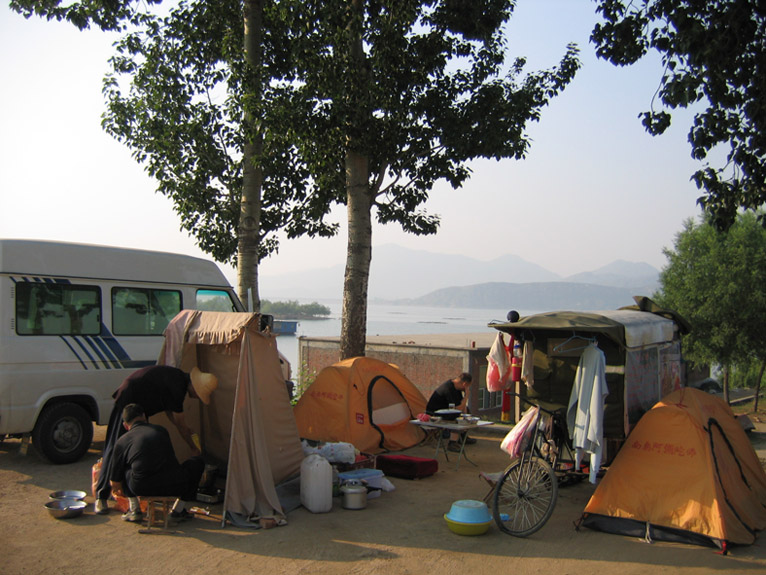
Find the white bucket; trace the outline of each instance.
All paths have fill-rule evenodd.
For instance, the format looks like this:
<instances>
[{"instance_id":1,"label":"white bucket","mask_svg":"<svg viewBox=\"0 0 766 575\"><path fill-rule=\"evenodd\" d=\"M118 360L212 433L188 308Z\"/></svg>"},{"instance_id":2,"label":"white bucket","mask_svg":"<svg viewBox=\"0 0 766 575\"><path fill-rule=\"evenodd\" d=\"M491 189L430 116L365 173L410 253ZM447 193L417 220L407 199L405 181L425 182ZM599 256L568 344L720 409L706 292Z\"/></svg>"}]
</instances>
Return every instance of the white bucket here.
<instances>
[{"instance_id":1,"label":"white bucket","mask_svg":"<svg viewBox=\"0 0 766 575\"><path fill-rule=\"evenodd\" d=\"M302 505L312 512L317 513L329 512L332 508L332 468L328 461L322 456L316 454L312 454L303 459L301 466L300 491L300 497Z\"/></svg>"}]
</instances>

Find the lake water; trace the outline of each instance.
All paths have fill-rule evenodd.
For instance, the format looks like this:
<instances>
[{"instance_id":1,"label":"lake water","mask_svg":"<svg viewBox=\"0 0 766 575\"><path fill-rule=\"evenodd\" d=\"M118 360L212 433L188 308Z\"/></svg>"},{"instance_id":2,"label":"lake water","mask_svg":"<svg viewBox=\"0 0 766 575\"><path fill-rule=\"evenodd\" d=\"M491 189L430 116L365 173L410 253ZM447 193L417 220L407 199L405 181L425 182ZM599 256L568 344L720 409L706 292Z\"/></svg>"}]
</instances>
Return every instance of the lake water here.
<instances>
[{"instance_id":1,"label":"lake water","mask_svg":"<svg viewBox=\"0 0 766 575\"><path fill-rule=\"evenodd\" d=\"M488 323L494 321L500 322L505 321L509 310L431 307L368 303L367 328L367 336L386 335L493 332L492 328L487 327ZM279 336L277 342L279 349L291 363L294 379L299 369L298 356L298 336L340 336L342 302L331 300L318 302L332 309L328 319L310 320L300 320L296 336ZM535 312L517 310L524 315Z\"/></svg>"}]
</instances>

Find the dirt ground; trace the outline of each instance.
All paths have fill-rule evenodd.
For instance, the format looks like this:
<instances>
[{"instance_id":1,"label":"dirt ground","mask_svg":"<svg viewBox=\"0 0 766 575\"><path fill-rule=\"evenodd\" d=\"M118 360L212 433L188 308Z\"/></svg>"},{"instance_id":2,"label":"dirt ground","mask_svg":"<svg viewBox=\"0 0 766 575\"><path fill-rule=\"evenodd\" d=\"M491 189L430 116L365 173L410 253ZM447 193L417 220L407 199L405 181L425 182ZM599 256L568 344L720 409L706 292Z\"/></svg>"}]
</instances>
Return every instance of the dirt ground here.
<instances>
[{"instance_id":1,"label":"dirt ground","mask_svg":"<svg viewBox=\"0 0 766 575\"><path fill-rule=\"evenodd\" d=\"M337 497L330 513L313 514L302 507L288 514L288 525L272 529L253 530L220 525L221 505L208 506L212 513L175 526L176 534L147 535L138 533L139 526L122 521L117 511L105 516L93 515L92 504L81 517L65 520L52 519L43 507L50 492L62 489L81 489L90 493L90 470L103 446L97 440L84 460L71 465L54 466L43 463L31 447L27 456L20 455L20 440L9 439L0 446L0 536L3 542L0 569L2 575L137 573L162 573L168 575L264 573L275 575L299 573L332 574L384 573L389 574L513 574L554 573L558 575L591 573L654 574L673 571L674 575L710 573L733 574L766 574L766 534L761 533L754 545L734 548L727 556L718 555L713 548L657 542L650 544L642 540L583 529L578 531L574 526L595 487L586 482L561 489L554 515L541 531L523 540L502 534L493 524L487 534L475 537L460 536L449 531L442 516L456 499L483 499L489 488L477 472L497 472L507 464L507 457L499 448L502 435L482 431L477 444L468 447L476 467L462 460L458 470L440 454L437 475L416 481L390 478L396 489L370 501L364 510L345 510ZM750 436L762 460L766 459L766 418ZM413 456L434 457L434 447L423 445L406 451Z\"/></svg>"}]
</instances>

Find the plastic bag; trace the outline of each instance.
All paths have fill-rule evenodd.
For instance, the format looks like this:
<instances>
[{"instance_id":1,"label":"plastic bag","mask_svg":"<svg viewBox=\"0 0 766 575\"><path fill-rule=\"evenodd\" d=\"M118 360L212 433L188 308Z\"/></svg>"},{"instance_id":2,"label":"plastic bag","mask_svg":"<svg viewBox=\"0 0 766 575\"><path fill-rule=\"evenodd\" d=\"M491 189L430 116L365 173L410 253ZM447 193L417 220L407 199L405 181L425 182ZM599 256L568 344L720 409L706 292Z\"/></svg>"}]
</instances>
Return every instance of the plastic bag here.
<instances>
[{"instance_id":1,"label":"plastic bag","mask_svg":"<svg viewBox=\"0 0 766 575\"><path fill-rule=\"evenodd\" d=\"M303 439L302 444L304 455L319 454L331 463L343 463L350 464L355 462L356 456L356 451L353 444L344 442L330 443L322 444L316 447L312 447Z\"/></svg>"},{"instance_id":2,"label":"plastic bag","mask_svg":"<svg viewBox=\"0 0 766 575\"><path fill-rule=\"evenodd\" d=\"M535 428L538 423L539 413L539 408L533 406L524 414L520 420L506 436L501 443L501 449L508 453L512 458L516 458L528 448Z\"/></svg>"},{"instance_id":3,"label":"plastic bag","mask_svg":"<svg viewBox=\"0 0 766 575\"><path fill-rule=\"evenodd\" d=\"M493 392L502 391L505 387L509 377L511 367L509 353L505 345L502 333L498 333L487 357L488 365L486 382L488 391Z\"/></svg>"}]
</instances>

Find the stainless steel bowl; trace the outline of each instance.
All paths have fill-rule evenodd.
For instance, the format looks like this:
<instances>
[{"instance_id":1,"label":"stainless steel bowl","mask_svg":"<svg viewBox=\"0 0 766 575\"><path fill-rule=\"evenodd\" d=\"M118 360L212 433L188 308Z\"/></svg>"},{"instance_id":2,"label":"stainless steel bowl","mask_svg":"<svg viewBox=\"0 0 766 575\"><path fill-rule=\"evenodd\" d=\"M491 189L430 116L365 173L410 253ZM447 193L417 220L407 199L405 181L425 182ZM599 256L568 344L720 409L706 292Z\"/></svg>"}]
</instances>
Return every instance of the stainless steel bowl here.
<instances>
[{"instance_id":1,"label":"stainless steel bowl","mask_svg":"<svg viewBox=\"0 0 766 575\"><path fill-rule=\"evenodd\" d=\"M86 502L73 499L55 499L46 503L45 507L52 516L59 519L72 518L81 515L87 504Z\"/></svg>"},{"instance_id":2,"label":"stainless steel bowl","mask_svg":"<svg viewBox=\"0 0 766 575\"><path fill-rule=\"evenodd\" d=\"M49 494L49 498L52 500L61 500L66 499L83 501L87 495L86 491L76 490L59 490L61 491L56 491Z\"/></svg>"}]
</instances>

